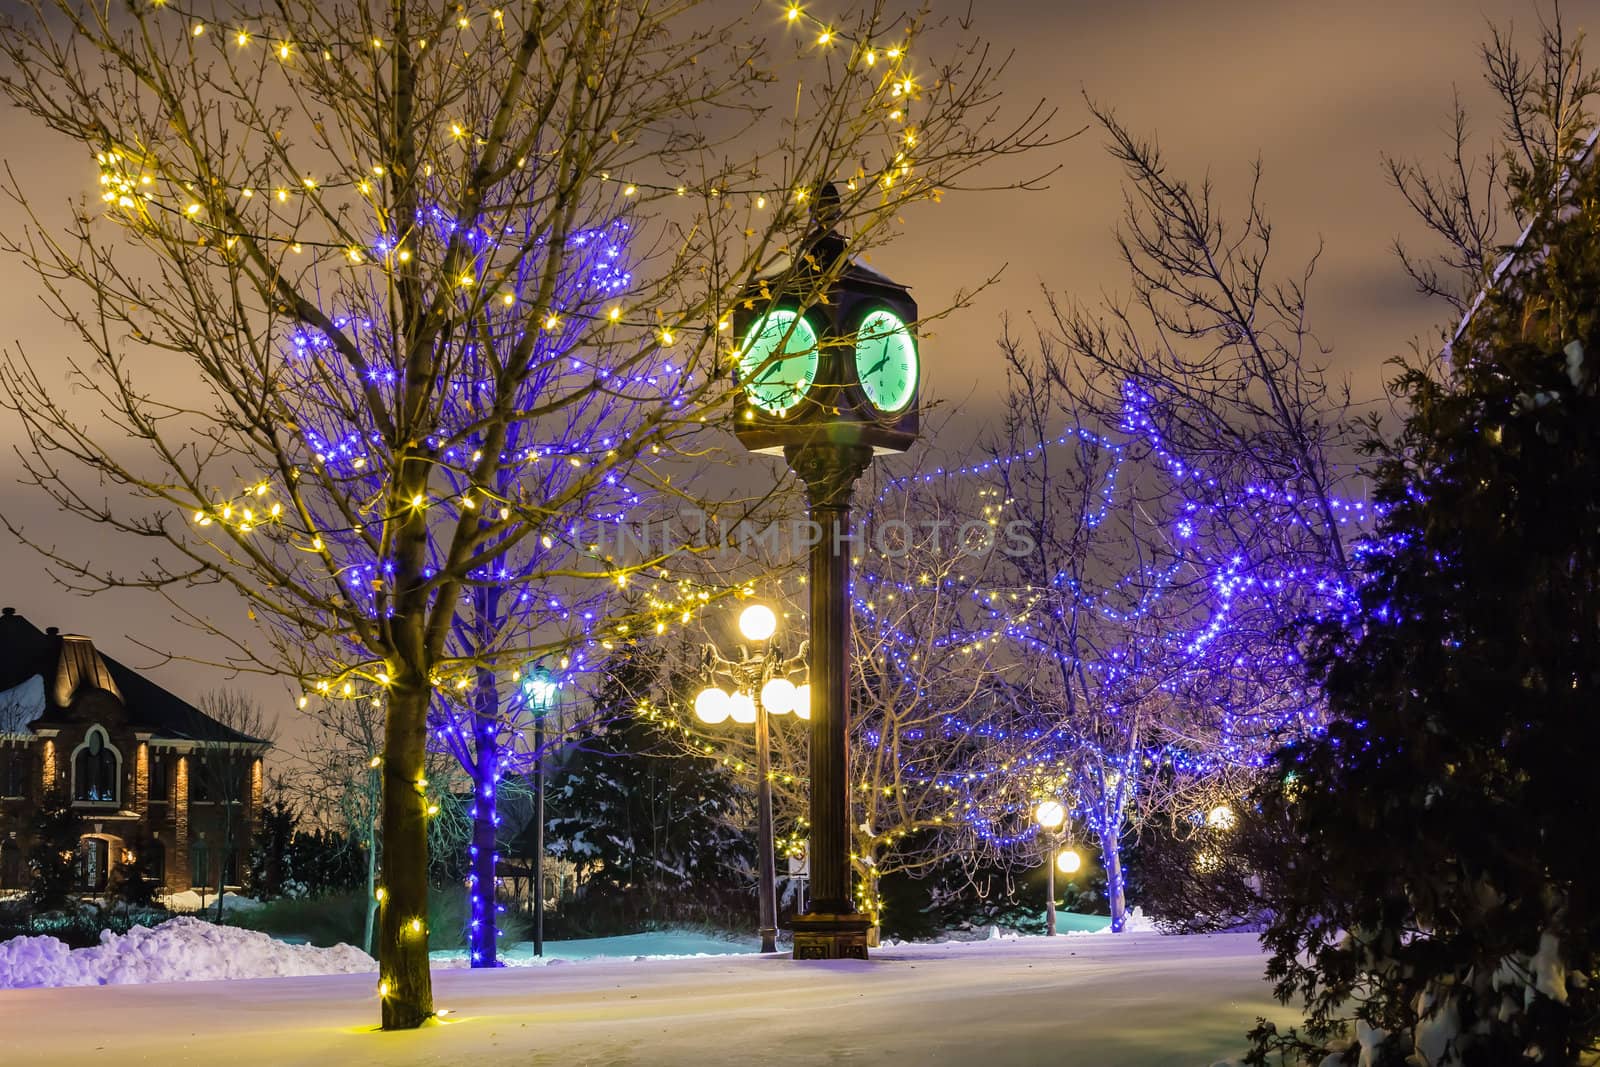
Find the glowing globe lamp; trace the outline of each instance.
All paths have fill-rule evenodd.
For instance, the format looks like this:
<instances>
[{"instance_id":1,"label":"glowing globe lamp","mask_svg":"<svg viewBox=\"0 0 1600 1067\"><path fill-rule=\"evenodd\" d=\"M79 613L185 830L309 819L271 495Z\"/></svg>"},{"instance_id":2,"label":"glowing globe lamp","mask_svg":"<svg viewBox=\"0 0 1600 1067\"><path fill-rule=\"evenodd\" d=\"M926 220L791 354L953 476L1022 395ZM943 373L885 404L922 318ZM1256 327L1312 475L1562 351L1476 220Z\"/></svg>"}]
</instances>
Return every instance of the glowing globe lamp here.
<instances>
[{"instance_id":1,"label":"glowing globe lamp","mask_svg":"<svg viewBox=\"0 0 1600 1067\"><path fill-rule=\"evenodd\" d=\"M1056 867L1059 872L1065 875L1073 875L1081 869L1082 859L1078 851L1068 848L1059 852L1056 858Z\"/></svg>"},{"instance_id":2,"label":"glowing globe lamp","mask_svg":"<svg viewBox=\"0 0 1600 1067\"><path fill-rule=\"evenodd\" d=\"M1065 808L1056 800L1045 800L1036 807L1034 815L1037 824L1047 830L1057 830L1064 824L1066 817Z\"/></svg>"},{"instance_id":3,"label":"glowing globe lamp","mask_svg":"<svg viewBox=\"0 0 1600 1067\"><path fill-rule=\"evenodd\" d=\"M799 719L807 720L811 718L811 685L807 683L796 687L793 702L793 710Z\"/></svg>"},{"instance_id":4,"label":"glowing globe lamp","mask_svg":"<svg viewBox=\"0 0 1600 1067\"><path fill-rule=\"evenodd\" d=\"M732 699L729 694L717 687L708 687L696 695L694 702L694 713L699 720L709 725L716 725L728 720L732 710Z\"/></svg>"},{"instance_id":5,"label":"glowing globe lamp","mask_svg":"<svg viewBox=\"0 0 1600 1067\"><path fill-rule=\"evenodd\" d=\"M777 677L769 680L763 685L760 695L761 702L766 711L772 714L784 715L795 709L796 687L787 678Z\"/></svg>"},{"instance_id":6,"label":"glowing globe lamp","mask_svg":"<svg viewBox=\"0 0 1600 1067\"><path fill-rule=\"evenodd\" d=\"M757 717L757 711L753 694L741 691L733 695L730 699L730 717L734 722L742 724L751 724L755 722Z\"/></svg>"},{"instance_id":7,"label":"glowing globe lamp","mask_svg":"<svg viewBox=\"0 0 1600 1067\"><path fill-rule=\"evenodd\" d=\"M751 604L741 612L738 622L740 632L749 641L760 642L769 640L776 631L777 623L776 615L771 608L763 604Z\"/></svg>"}]
</instances>

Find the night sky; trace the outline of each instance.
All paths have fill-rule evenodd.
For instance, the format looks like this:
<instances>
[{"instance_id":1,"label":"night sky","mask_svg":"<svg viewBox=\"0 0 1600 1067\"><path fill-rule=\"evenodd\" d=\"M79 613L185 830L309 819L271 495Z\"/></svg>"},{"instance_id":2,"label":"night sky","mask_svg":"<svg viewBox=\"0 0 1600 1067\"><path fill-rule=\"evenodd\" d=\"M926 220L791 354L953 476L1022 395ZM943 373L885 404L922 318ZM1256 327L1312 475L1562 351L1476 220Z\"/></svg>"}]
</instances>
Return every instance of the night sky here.
<instances>
[{"instance_id":1,"label":"night sky","mask_svg":"<svg viewBox=\"0 0 1600 1067\"><path fill-rule=\"evenodd\" d=\"M1178 174L1198 180L1209 172L1225 205L1241 204L1250 163L1259 153L1266 171L1261 194L1274 225L1279 271L1295 275L1319 239L1326 245L1311 295L1312 325L1360 401L1381 397L1384 361L1431 334L1443 311L1414 296L1390 249L1395 238L1423 239L1382 171L1383 152L1431 162L1442 157L1453 88L1461 93L1480 135L1492 133L1498 117L1482 80L1478 48L1489 23L1514 23L1525 49L1537 45L1537 10L1531 3L1394 0L1211 2L988 0L974 4L978 27L1001 51L1016 50L1005 84L1014 108L1043 97L1061 109L1055 131L1064 135L1087 122L1082 92L1111 107L1137 132L1157 134ZM1005 266L1003 281L925 340L926 390L962 412L941 431L941 445L969 442L998 407L1001 384L995 345L1003 312L1023 321L1040 303L1040 285L1086 302L1126 287L1111 234L1121 207L1118 170L1092 130L1027 163L1030 170L1061 164L1048 191L955 195L909 219L906 236L875 258L874 266L913 286L924 307L943 306L954 292ZM0 604L14 606L37 624L90 634L102 648L135 667L154 662L129 636L180 652L193 641L155 594L102 595L89 602L59 592L29 549L0 546ZM10 108L0 112L0 155L43 210L59 209L67 196L96 195L94 162ZM57 514L16 483L14 419L0 412L0 509L40 536L80 550L107 566L138 564L140 547ZM0 342L23 346L39 361L72 343L40 310L37 282L13 260L0 260ZM151 675L191 699L226 680L210 668L170 663ZM1562 5L1573 29L1600 24L1600 0ZM290 715L287 689L259 680L248 687ZM8 233L21 229L13 205L0 200ZM774 32L781 32L781 8L773 6Z\"/></svg>"}]
</instances>

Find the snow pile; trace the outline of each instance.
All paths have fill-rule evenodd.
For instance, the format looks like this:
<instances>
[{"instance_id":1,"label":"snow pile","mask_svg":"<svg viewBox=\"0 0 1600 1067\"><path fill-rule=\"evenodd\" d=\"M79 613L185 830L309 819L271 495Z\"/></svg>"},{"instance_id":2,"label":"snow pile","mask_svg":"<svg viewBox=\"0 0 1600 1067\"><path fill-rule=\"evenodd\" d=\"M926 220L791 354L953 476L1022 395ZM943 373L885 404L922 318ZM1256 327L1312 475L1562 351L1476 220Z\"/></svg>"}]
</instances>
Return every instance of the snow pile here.
<instances>
[{"instance_id":1,"label":"snow pile","mask_svg":"<svg viewBox=\"0 0 1600 1067\"><path fill-rule=\"evenodd\" d=\"M190 917L176 917L152 929L138 925L122 936L103 931L99 946L74 950L51 936L26 936L0 942L0 988L108 985L369 972L378 969L375 960L348 944L327 948L286 944L259 932L213 925Z\"/></svg>"},{"instance_id":2,"label":"snow pile","mask_svg":"<svg viewBox=\"0 0 1600 1067\"><path fill-rule=\"evenodd\" d=\"M184 913L206 911L214 913L216 906L216 893L209 893L204 896L200 893L192 889L162 897L162 903L170 910ZM250 897L228 893L223 896L223 910L225 914L229 912L254 910L262 905L260 901Z\"/></svg>"}]
</instances>

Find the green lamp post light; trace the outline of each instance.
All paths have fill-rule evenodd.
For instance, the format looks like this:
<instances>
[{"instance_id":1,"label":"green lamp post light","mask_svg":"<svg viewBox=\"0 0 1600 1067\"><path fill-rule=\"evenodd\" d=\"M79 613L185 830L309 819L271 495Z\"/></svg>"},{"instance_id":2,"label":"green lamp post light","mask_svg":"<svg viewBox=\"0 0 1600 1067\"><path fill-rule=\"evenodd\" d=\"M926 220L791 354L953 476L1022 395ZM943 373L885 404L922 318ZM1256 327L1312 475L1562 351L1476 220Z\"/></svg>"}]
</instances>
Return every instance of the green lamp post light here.
<instances>
[{"instance_id":1,"label":"green lamp post light","mask_svg":"<svg viewBox=\"0 0 1600 1067\"><path fill-rule=\"evenodd\" d=\"M557 705L560 683L543 663L539 662L530 669L522 680L523 693L533 720L535 761L533 770L535 838L532 875L535 902L532 932L535 956L542 957L544 944L544 889L542 870L545 847L545 776L544 765L545 721L548 714Z\"/></svg>"}]
</instances>

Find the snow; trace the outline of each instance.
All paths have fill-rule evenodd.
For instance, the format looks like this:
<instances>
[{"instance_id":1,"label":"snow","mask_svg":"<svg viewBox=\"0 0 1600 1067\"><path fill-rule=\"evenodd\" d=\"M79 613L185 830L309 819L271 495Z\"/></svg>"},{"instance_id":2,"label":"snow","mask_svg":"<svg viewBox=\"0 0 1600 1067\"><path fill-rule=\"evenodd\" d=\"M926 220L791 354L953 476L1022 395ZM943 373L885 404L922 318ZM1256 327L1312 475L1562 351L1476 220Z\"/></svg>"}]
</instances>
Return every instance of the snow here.
<instances>
[{"instance_id":1,"label":"snow","mask_svg":"<svg viewBox=\"0 0 1600 1067\"><path fill-rule=\"evenodd\" d=\"M476 1067L603 1064L747 1067L751 1064L979 1063L986 1067L1053 1063L1116 1067L1203 1067L1244 1053L1244 1034L1260 1014L1286 1026L1294 1017L1271 1000L1259 948L1253 935L1122 936L1035 937L882 948L868 961L800 962L781 955L738 955L662 960L593 959L564 966L435 972L436 1004L452 1013L437 1024L410 1033L372 1033L377 1015L374 974L192 984L0 991L0 1020L27 1019L26 1028L5 1022L7 1062L71 1066L104 1063L108 1053L125 1062L238 1067L472 1064Z\"/></svg>"},{"instance_id":2,"label":"snow","mask_svg":"<svg viewBox=\"0 0 1600 1067\"><path fill-rule=\"evenodd\" d=\"M1568 1002L1567 973L1561 957L1559 939L1548 929L1541 934L1538 950L1528 963L1534 979L1533 988L1540 994L1564 1005Z\"/></svg>"},{"instance_id":3,"label":"snow","mask_svg":"<svg viewBox=\"0 0 1600 1067\"><path fill-rule=\"evenodd\" d=\"M28 735L27 724L42 715L45 709L45 696L44 681L42 675L33 675L15 687L0 692L0 735Z\"/></svg>"},{"instance_id":4,"label":"snow","mask_svg":"<svg viewBox=\"0 0 1600 1067\"><path fill-rule=\"evenodd\" d=\"M215 925L189 917L176 917L152 929L137 925L124 935L102 932L100 945L75 950L51 936L23 936L0 942L0 989L97 985L141 984L365 972L376 970L375 962L360 950L344 944L330 948L286 944L259 932Z\"/></svg>"},{"instance_id":5,"label":"snow","mask_svg":"<svg viewBox=\"0 0 1600 1067\"><path fill-rule=\"evenodd\" d=\"M204 895L192 889L164 896L161 900L164 906L176 912L198 912L203 910L212 913L216 911L216 892L208 892ZM254 910L262 905L260 901L250 897L227 893L223 897L223 913Z\"/></svg>"},{"instance_id":6,"label":"snow","mask_svg":"<svg viewBox=\"0 0 1600 1067\"><path fill-rule=\"evenodd\" d=\"M760 943L756 938L732 939L690 930L665 930L630 935L545 942L543 958L535 956L532 942L519 942L503 947L499 955L504 965L514 967L534 966L594 959L665 959L757 953ZM431 952L430 957L434 969L466 967L468 963L465 951L446 951Z\"/></svg>"},{"instance_id":7,"label":"snow","mask_svg":"<svg viewBox=\"0 0 1600 1067\"><path fill-rule=\"evenodd\" d=\"M514 967L598 959L666 959L758 953L758 938L731 938L693 930L673 929L628 935L546 942L542 958L534 955L532 942L518 942L502 947L499 957L504 965ZM1086 934L1109 934L1109 917L1062 912L1057 915L1059 936L1078 936ZM991 926L968 935L954 934L943 940L952 942L992 939L1018 939L1028 937ZM429 954L434 968L456 968L469 966L465 950L442 950ZM1155 924L1136 907L1127 914L1127 933L1156 931ZM891 940L890 946L912 944Z\"/></svg>"}]
</instances>

